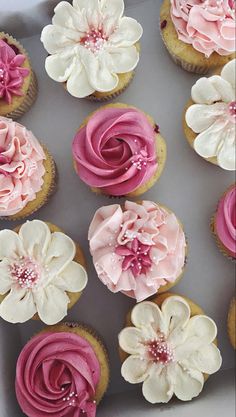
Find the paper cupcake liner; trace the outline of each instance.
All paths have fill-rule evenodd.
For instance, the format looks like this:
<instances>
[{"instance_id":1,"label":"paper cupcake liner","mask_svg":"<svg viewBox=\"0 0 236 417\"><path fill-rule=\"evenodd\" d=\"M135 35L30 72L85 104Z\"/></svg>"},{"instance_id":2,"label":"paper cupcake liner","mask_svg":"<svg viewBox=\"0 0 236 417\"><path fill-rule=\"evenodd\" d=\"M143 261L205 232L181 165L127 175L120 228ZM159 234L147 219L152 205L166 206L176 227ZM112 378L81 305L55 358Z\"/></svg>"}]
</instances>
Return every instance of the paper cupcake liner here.
<instances>
[{"instance_id":1,"label":"paper cupcake liner","mask_svg":"<svg viewBox=\"0 0 236 417\"><path fill-rule=\"evenodd\" d=\"M236 263L236 258L232 257L226 250L222 244L215 231L215 214L214 214L211 219L210 224L210 229L219 250L225 257L231 261L231 262Z\"/></svg>"},{"instance_id":2,"label":"paper cupcake liner","mask_svg":"<svg viewBox=\"0 0 236 417\"><path fill-rule=\"evenodd\" d=\"M31 82L23 103L15 110L7 114L6 117L10 118L14 120L15 120L21 117L29 110L35 101L37 97L38 91L38 85L36 76L34 72L32 70L32 73Z\"/></svg>"},{"instance_id":3,"label":"paper cupcake liner","mask_svg":"<svg viewBox=\"0 0 236 417\"><path fill-rule=\"evenodd\" d=\"M128 83L127 83L120 89L114 93L110 94L109 93L105 96L101 98L94 96L93 94L85 98L88 100L94 102L105 102L111 100L115 98L124 92L126 89L131 83L134 77L135 73L135 71L133 71Z\"/></svg>"}]
</instances>

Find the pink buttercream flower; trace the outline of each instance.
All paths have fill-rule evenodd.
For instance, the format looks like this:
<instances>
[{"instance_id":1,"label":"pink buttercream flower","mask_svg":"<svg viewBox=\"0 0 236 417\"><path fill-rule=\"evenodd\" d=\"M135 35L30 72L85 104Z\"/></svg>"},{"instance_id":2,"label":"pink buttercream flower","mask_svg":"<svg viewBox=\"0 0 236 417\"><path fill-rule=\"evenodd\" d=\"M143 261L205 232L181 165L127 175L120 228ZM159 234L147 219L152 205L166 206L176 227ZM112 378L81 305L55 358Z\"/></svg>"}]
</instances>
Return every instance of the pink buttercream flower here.
<instances>
[{"instance_id":1,"label":"pink buttercream flower","mask_svg":"<svg viewBox=\"0 0 236 417\"><path fill-rule=\"evenodd\" d=\"M101 208L96 212L89 229L90 249L96 270L101 281L113 292L121 292L131 297L141 301L157 293L159 288L169 282L174 283L182 272L185 260L185 251L186 243L184 233L175 215L157 204L144 200L142 204L126 201L124 208L118 205L113 205Z\"/></svg>"},{"instance_id":2,"label":"pink buttercream flower","mask_svg":"<svg viewBox=\"0 0 236 417\"><path fill-rule=\"evenodd\" d=\"M12 95L22 96L21 88L24 82L24 78L29 75L30 69L22 67L22 66L26 58L24 54L16 54L14 50L5 42L2 40L0 40L0 99L2 98L7 101L8 104L11 104L12 100Z\"/></svg>"},{"instance_id":3,"label":"pink buttercream flower","mask_svg":"<svg viewBox=\"0 0 236 417\"><path fill-rule=\"evenodd\" d=\"M235 17L235 2L231 0L171 0L171 17L180 40L193 46L198 51L209 57L213 52L217 52L220 55L229 55L235 51L236 36Z\"/></svg>"}]
</instances>

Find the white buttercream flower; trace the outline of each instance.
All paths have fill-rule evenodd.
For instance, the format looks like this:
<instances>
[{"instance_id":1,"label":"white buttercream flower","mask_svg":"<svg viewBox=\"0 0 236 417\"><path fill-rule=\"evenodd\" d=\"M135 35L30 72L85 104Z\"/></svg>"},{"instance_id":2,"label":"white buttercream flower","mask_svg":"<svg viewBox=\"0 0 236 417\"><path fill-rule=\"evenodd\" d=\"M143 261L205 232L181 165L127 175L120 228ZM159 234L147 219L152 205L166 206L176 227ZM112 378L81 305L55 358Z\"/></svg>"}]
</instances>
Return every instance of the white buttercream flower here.
<instances>
[{"instance_id":1,"label":"white buttercream flower","mask_svg":"<svg viewBox=\"0 0 236 417\"><path fill-rule=\"evenodd\" d=\"M222 361L220 352L213 342L216 337L217 329L213 320L204 315L197 315L190 318L191 314L189 304L180 296L170 296L162 304L161 310L154 302L143 302L136 305L132 311L131 319L134 327L128 327L121 331L119 338L119 342L121 349L130 355L122 365L122 375L130 384L143 383L143 395L150 403L166 403L171 399L174 393L180 400L187 401L199 395L204 385L204 377L203 373L212 374L220 368Z\"/></svg>"},{"instance_id":2,"label":"white buttercream flower","mask_svg":"<svg viewBox=\"0 0 236 417\"><path fill-rule=\"evenodd\" d=\"M226 170L236 170L236 164L235 158L236 152L235 130L236 118L236 98L235 91L236 69L236 60L234 59L225 65L220 75L215 75L208 78L204 77L199 79L192 88L192 99L196 104L191 105L188 109L185 116L187 124L197 135L194 141L194 149L199 155L205 158L209 158L216 157L218 165Z\"/></svg>"},{"instance_id":3,"label":"white buttercream flower","mask_svg":"<svg viewBox=\"0 0 236 417\"><path fill-rule=\"evenodd\" d=\"M20 228L19 234L10 230L4 230L0 231L0 295L6 295L0 305L0 317L11 323L21 323L27 321L37 313L42 321L49 325L57 323L66 316L68 304L70 300L66 292L79 292L83 290L87 283L87 274L84 268L78 263L73 261L76 253L76 247L73 241L67 236L61 232L51 233L49 228L46 223L38 220L28 221Z\"/></svg>"},{"instance_id":4,"label":"white buttercream flower","mask_svg":"<svg viewBox=\"0 0 236 417\"><path fill-rule=\"evenodd\" d=\"M135 45L142 35L142 26L135 20L128 17L123 17L124 7L124 0L74 0L72 5L65 1L61 1L55 8L55 14L52 20L52 24L45 27L42 32L41 39L45 48L50 55L46 59L45 65L48 75L57 82L67 82L67 90L73 96L82 98L88 96L96 91L107 92L117 87L119 79L117 74L132 71L137 65L139 58L139 54Z\"/></svg>"}]
</instances>

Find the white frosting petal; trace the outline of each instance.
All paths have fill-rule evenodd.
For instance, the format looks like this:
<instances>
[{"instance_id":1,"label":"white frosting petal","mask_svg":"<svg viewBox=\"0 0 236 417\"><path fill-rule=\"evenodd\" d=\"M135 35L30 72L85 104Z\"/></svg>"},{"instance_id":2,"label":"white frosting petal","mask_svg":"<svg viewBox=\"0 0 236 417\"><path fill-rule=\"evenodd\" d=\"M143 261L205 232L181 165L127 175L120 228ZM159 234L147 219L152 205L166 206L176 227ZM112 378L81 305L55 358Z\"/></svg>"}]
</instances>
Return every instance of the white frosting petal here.
<instances>
[{"instance_id":1,"label":"white frosting petal","mask_svg":"<svg viewBox=\"0 0 236 417\"><path fill-rule=\"evenodd\" d=\"M176 296L172 296L167 298L162 304L162 312L164 319L165 325L168 330L168 340L175 346L182 342L181 334L181 330L188 322L190 318L190 308L188 303L181 297Z\"/></svg>"},{"instance_id":2,"label":"white frosting petal","mask_svg":"<svg viewBox=\"0 0 236 417\"><path fill-rule=\"evenodd\" d=\"M0 262L0 294L3 295L8 292L11 288L12 283L12 279L10 274L9 271L9 264L7 260L5 259Z\"/></svg>"},{"instance_id":3,"label":"white frosting petal","mask_svg":"<svg viewBox=\"0 0 236 417\"><path fill-rule=\"evenodd\" d=\"M43 256L45 256L47 249L51 239L51 233L49 228L46 223L39 220L34 220L32 221L28 221L22 225L19 232L19 236L23 243L25 251L31 256L35 256L35 259L41 260Z\"/></svg>"},{"instance_id":4,"label":"white frosting petal","mask_svg":"<svg viewBox=\"0 0 236 417\"><path fill-rule=\"evenodd\" d=\"M222 146L217 156L218 163L223 169L233 171L231 170L236 170L236 157L235 140L236 134L235 127L231 127L225 132L224 141L222 141Z\"/></svg>"},{"instance_id":5,"label":"white frosting petal","mask_svg":"<svg viewBox=\"0 0 236 417\"><path fill-rule=\"evenodd\" d=\"M217 329L216 325L212 319L206 316L202 315L197 315L192 317L191 317L185 329L185 334L187 338L185 345L185 350L188 349L188 351L194 351L200 348L212 343L215 339L217 334ZM181 345L178 349L182 349Z\"/></svg>"},{"instance_id":6,"label":"white frosting petal","mask_svg":"<svg viewBox=\"0 0 236 417\"><path fill-rule=\"evenodd\" d=\"M110 37L109 40L114 47L128 47L134 45L141 37L143 33L143 31L142 27L135 19L127 17L123 17L120 21L118 28L116 29Z\"/></svg>"},{"instance_id":7,"label":"white frosting petal","mask_svg":"<svg viewBox=\"0 0 236 417\"><path fill-rule=\"evenodd\" d=\"M193 86L191 91L191 95L192 99L195 103L204 104L211 104L215 102L220 100L221 97L220 94L214 87L208 78L204 77L197 80L197 81Z\"/></svg>"},{"instance_id":8,"label":"white frosting petal","mask_svg":"<svg viewBox=\"0 0 236 417\"><path fill-rule=\"evenodd\" d=\"M235 89L236 77L236 59L234 59L232 60L224 66L221 72L221 76L230 83L233 89Z\"/></svg>"},{"instance_id":9,"label":"white frosting petal","mask_svg":"<svg viewBox=\"0 0 236 417\"><path fill-rule=\"evenodd\" d=\"M10 292L3 300L0 305L0 317L7 321L11 323L22 323L32 318L36 312L36 309L32 293L24 289L20 288L19 289L16 285L12 287Z\"/></svg>"},{"instance_id":10,"label":"white frosting petal","mask_svg":"<svg viewBox=\"0 0 236 417\"><path fill-rule=\"evenodd\" d=\"M128 382L132 384L140 383L144 381L147 377L148 373L148 362L144 360L141 360L139 356L136 356L132 355L127 358L123 364L121 369L121 373L124 379Z\"/></svg>"},{"instance_id":11,"label":"white frosting petal","mask_svg":"<svg viewBox=\"0 0 236 417\"><path fill-rule=\"evenodd\" d=\"M229 82L225 80L220 76L219 75L215 75L209 78L209 79L211 83L218 92L220 97L220 101L226 102L230 102L234 100L235 100L235 93L233 88Z\"/></svg>"},{"instance_id":12,"label":"white frosting petal","mask_svg":"<svg viewBox=\"0 0 236 417\"><path fill-rule=\"evenodd\" d=\"M124 1L122 0L102 0L101 3L101 10L105 18L111 18L115 16L116 19L118 20L123 15L124 11Z\"/></svg>"},{"instance_id":13,"label":"white frosting petal","mask_svg":"<svg viewBox=\"0 0 236 417\"><path fill-rule=\"evenodd\" d=\"M188 401L195 397L199 395L202 390L204 383L204 378L202 373L196 370L190 370L184 369L178 364L176 364L175 373L174 393L180 400L184 401Z\"/></svg>"},{"instance_id":14,"label":"white frosting petal","mask_svg":"<svg viewBox=\"0 0 236 417\"><path fill-rule=\"evenodd\" d=\"M194 104L188 108L185 116L187 125L196 133L202 132L209 128L218 118L220 115L224 114L225 108L226 107L224 103L216 103L211 105L201 104Z\"/></svg>"},{"instance_id":15,"label":"white frosting petal","mask_svg":"<svg viewBox=\"0 0 236 417\"><path fill-rule=\"evenodd\" d=\"M20 239L18 235L18 234L13 231L9 230L4 230L0 231L0 261L4 259L5 258L15 258L19 256L23 256L24 255L24 251L21 240Z\"/></svg>"},{"instance_id":16,"label":"white frosting petal","mask_svg":"<svg viewBox=\"0 0 236 417\"><path fill-rule=\"evenodd\" d=\"M87 274L85 270L81 265L76 262L72 261L67 266L60 274L60 276L55 277L54 281L53 282L56 286L63 290L71 292L80 292L86 287L88 279Z\"/></svg>"},{"instance_id":17,"label":"white frosting petal","mask_svg":"<svg viewBox=\"0 0 236 417\"><path fill-rule=\"evenodd\" d=\"M163 320L162 313L157 305L151 302L146 301L138 304L133 308L131 316L132 323L133 323L135 327L137 327L141 329L145 326L145 327L149 327L155 330L160 328L162 332L163 330L164 325Z\"/></svg>"},{"instance_id":18,"label":"white frosting petal","mask_svg":"<svg viewBox=\"0 0 236 417\"><path fill-rule=\"evenodd\" d=\"M139 353L143 350L142 347L143 336L141 330L134 327L129 327L124 329L123 329L119 335L119 344L122 350L123 350L131 355L136 355L134 354Z\"/></svg>"},{"instance_id":19,"label":"white frosting petal","mask_svg":"<svg viewBox=\"0 0 236 417\"><path fill-rule=\"evenodd\" d=\"M54 10L55 14L52 19L53 26L54 25L61 26L62 28L65 27L69 29L74 29L76 32L78 27L80 27L80 29L81 35L89 29L89 28L86 16L82 13L74 8L71 4L65 1L61 1L55 8Z\"/></svg>"},{"instance_id":20,"label":"white frosting petal","mask_svg":"<svg viewBox=\"0 0 236 417\"><path fill-rule=\"evenodd\" d=\"M46 257L44 263L48 270L50 276L53 277L60 274L65 268L74 258L76 252L76 248L74 242L68 236L60 232L56 232L51 235L51 241L47 251Z\"/></svg>"},{"instance_id":21,"label":"white frosting petal","mask_svg":"<svg viewBox=\"0 0 236 417\"><path fill-rule=\"evenodd\" d=\"M66 293L62 290L58 288L53 285L48 285L46 288L37 290L34 295L34 298L39 316L42 321L48 325L53 325L61 321L67 314L67 310L70 300Z\"/></svg>"},{"instance_id":22,"label":"white frosting petal","mask_svg":"<svg viewBox=\"0 0 236 417\"><path fill-rule=\"evenodd\" d=\"M221 121L216 120L208 129L199 134L196 138L194 142L194 148L197 153L203 157L206 158L212 157L217 155L220 149L219 146L224 139L224 128L227 122Z\"/></svg>"},{"instance_id":23,"label":"white frosting petal","mask_svg":"<svg viewBox=\"0 0 236 417\"><path fill-rule=\"evenodd\" d=\"M80 33L75 31L64 28L60 28L59 26L49 25L45 27L44 26L41 36L41 40L44 46L48 53L53 54L58 53L62 51L66 48L71 47L80 40Z\"/></svg>"},{"instance_id":24,"label":"white frosting petal","mask_svg":"<svg viewBox=\"0 0 236 417\"><path fill-rule=\"evenodd\" d=\"M93 93L96 90L91 85L89 82L87 74L85 68L77 60L75 66L74 64L74 69L69 78L67 82L67 89L70 94L75 97L80 98L86 97Z\"/></svg>"},{"instance_id":25,"label":"white frosting petal","mask_svg":"<svg viewBox=\"0 0 236 417\"><path fill-rule=\"evenodd\" d=\"M219 349L217 348L215 344L210 344L199 349L192 353L192 354L189 358L184 360L183 363L184 367L188 368L189 369L193 369L198 370L209 375L210 375L216 372L220 369L222 362L222 360Z\"/></svg>"},{"instance_id":26,"label":"white frosting petal","mask_svg":"<svg viewBox=\"0 0 236 417\"><path fill-rule=\"evenodd\" d=\"M139 54L135 46L131 46L131 47L124 48L118 47L120 48L110 48L109 51L113 69L115 73L125 73L133 70L136 66L138 62L139 58Z\"/></svg>"},{"instance_id":27,"label":"white frosting petal","mask_svg":"<svg viewBox=\"0 0 236 417\"><path fill-rule=\"evenodd\" d=\"M47 57L45 61L45 68L48 75L54 80L58 82L64 82L68 80L75 65L75 60L73 56L67 57L66 58L64 53L62 53L53 55Z\"/></svg>"},{"instance_id":28,"label":"white frosting petal","mask_svg":"<svg viewBox=\"0 0 236 417\"><path fill-rule=\"evenodd\" d=\"M167 369L160 366L153 366L150 376L144 381L142 390L143 394L147 401L153 404L160 403L166 403L170 400L173 395L173 389L171 385L170 381L168 377Z\"/></svg>"}]
</instances>

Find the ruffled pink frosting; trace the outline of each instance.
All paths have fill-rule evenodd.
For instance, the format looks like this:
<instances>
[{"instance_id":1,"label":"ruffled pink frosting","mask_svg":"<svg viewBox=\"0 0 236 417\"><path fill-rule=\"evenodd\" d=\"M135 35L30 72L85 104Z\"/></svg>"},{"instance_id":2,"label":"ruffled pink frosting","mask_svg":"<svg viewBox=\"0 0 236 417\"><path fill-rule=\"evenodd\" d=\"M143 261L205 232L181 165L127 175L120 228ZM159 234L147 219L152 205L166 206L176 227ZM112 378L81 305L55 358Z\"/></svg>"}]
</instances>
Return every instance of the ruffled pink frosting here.
<instances>
[{"instance_id":1,"label":"ruffled pink frosting","mask_svg":"<svg viewBox=\"0 0 236 417\"><path fill-rule=\"evenodd\" d=\"M236 48L235 3L235 0L171 0L171 17L177 32L180 40L193 46L198 51L209 57L214 51L221 55L228 55L234 52Z\"/></svg>"},{"instance_id":2,"label":"ruffled pink frosting","mask_svg":"<svg viewBox=\"0 0 236 417\"><path fill-rule=\"evenodd\" d=\"M95 390L100 378L100 365L96 355L91 346L85 339L74 333L66 332L48 332L37 335L26 344L18 359L16 370L16 380L15 385L17 398L22 411L29 417L43 417L47 416L56 417L95 417L96 413L96 405L93 399L95 394Z\"/></svg>"},{"instance_id":3,"label":"ruffled pink frosting","mask_svg":"<svg viewBox=\"0 0 236 417\"><path fill-rule=\"evenodd\" d=\"M150 201L144 201L140 204L126 201L124 208L117 204L103 207L96 212L89 229L90 249L96 270L101 281L113 292L121 292L139 301L143 300L157 293L159 288L169 282L174 282L180 275L183 269L185 261L185 251L186 243L184 233L175 215L162 207Z\"/></svg>"},{"instance_id":4,"label":"ruffled pink frosting","mask_svg":"<svg viewBox=\"0 0 236 417\"><path fill-rule=\"evenodd\" d=\"M83 181L91 187L96 187L101 189L108 194L116 196L124 195L135 190L151 178L157 169L157 163L155 133L154 129L146 117L142 112L132 108L106 108L98 111L91 117L86 125L78 131L73 142L73 156L75 161L78 174Z\"/></svg>"},{"instance_id":5,"label":"ruffled pink frosting","mask_svg":"<svg viewBox=\"0 0 236 417\"><path fill-rule=\"evenodd\" d=\"M28 202L34 199L37 192L41 190L43 183L43 178L45 171L43 163L45 156L43 149L32 133L23 126L7 118L0 117L0 216L7 216L16 214L24 208Z\"/></svg>"},{"instance_id":6,"label":"ruffled pink frosting","mask_svg":"<svg viewBox=\"0 0 236 417\"><path fill-rule=\"evenodd\" d=\"M235 259L236 257L236 186L234 186L222 197L219 203L216 215L216 232L218 237L223 244L228 250Z\"/></svg>"},{"instance_id":7,"label":"ruffled pink frosting","mask_svg":"<svg viewBox=\"0 0 236 417\"><path fill-rule=\"evenodd\" d=\"M26 56L22 54L16 54L15 50L10 46L4 40L0 39L0 99L3 98L9 104L11 104L13 95L19 96L23 95L21 88L24 82L24 78L28 76L30 72L30 70L21 66L25 63Z\"/></svg>"}]
</instances>

